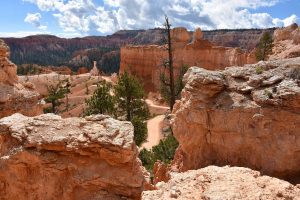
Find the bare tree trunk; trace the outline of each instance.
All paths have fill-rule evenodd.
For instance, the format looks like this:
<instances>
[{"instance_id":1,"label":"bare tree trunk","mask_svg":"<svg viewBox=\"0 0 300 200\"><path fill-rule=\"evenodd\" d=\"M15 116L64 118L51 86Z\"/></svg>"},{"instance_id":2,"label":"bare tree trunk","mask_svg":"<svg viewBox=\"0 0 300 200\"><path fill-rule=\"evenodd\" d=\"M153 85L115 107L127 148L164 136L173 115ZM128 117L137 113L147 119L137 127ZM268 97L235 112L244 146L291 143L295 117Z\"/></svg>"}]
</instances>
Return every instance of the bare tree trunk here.
<instances>
[{"instance_id":1,"label":"bare tree trunk","mask_svg":"<svg viewBox=\"0 0 300 200\"><path fill-rule=\"evenodd\" d=\"M168 37L168 50L169 62L168 60L169 68L169 72L170 86L169 84L170 90L170 109L172 112L175 102L175 92L174 79L173 56L172 48L171 33L171 26L170 24L167 16L165 16L166 26Z\"/></svg>"}]
</instances>

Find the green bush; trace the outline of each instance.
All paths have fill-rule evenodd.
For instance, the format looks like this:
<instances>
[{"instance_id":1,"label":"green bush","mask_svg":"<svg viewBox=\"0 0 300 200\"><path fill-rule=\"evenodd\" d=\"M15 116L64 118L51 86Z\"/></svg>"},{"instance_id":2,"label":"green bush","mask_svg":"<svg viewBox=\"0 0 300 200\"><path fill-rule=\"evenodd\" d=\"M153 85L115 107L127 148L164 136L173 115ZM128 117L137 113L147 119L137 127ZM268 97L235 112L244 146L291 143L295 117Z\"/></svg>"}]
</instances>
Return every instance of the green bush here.
<instances>
[{"instance_id":1,"label":"green bush","mask_svg":"<svg viewBox=\"0 0 300 200\"><path fill-rule=\"evenodd\" d=\"M176 139L173 135L169 135L165 139L160 141L160 143L156 146L155 146L150 150L144 149L140 152L139 157L141 160L143 165L147 170L151 172L153 170L153 166L155 162L159 160L166 164L168 164L173 160L175 153L176 150L178 146L178 143Z\"/></svg>"},{"instance_id":2,"label":"green bush","mask_svg":"<svg viewBox=\"0 0 300 200\"><path fill-rule=\"evenodd\" d=\"M140 146L147 138L148 135L147 130L147 123L142 119L138 117L134 117L131 121L134 127L134 140L136 144L136 145Z\"/></svg>"},{"instance_id":3,"label":"green bush","mask_svg":"<svg viewBox=\"0 0 300 200\"><path fill-rule=\"evenodd\" d=\"M85 112L85 115L102 114L113 114L115 109L114 106L115 101L113 95L111 94L112 86L111 84L106 82L107 81L102 81L97 84L97 88L94 92L91 98L86 101L86 104L87 108Z\"/></svg>"},{"instance_id":4,"label":"green bush","mask_svg":"<svg viewBox=\"0 0 300 200\"><path fill-rule=\"evenodd\" d=\"M263 66L257 66L256 69L256 74L262 74L264 70L262 67Z\"/></svg>"}]
</instances>

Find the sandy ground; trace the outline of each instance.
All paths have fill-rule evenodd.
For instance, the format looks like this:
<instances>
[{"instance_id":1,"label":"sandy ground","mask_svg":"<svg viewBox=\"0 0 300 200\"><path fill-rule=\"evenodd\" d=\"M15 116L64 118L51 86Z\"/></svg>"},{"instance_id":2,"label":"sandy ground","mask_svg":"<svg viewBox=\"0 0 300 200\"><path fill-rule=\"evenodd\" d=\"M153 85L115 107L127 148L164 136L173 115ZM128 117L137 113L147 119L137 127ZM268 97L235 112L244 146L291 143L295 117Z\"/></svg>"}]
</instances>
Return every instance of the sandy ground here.
<instances>
[{"instance_id":1,"label":"sandy ground","mask_svg":"<svg viewBox=\"0 0 300 200\"><path fill-rule=\"evenodd\" d=\"M69 108L66 112L66 104L62 104L58 109L62 112L58 113L63 117L80 117L84 113L85 107L85 103L86 99L90 98L93 93L97 87L98 82L103 79L111 83L110 77L91 76L90 74L72 75L73 76L67 75L61 75L54 73L46 74L28 76L19 76L20 82L25 82L27 81L33 83L37 91L44 97L48 95L48 90L47 88L51 85L55 85L61 80L69 79L71 85L70 92L68 95ZM66 98L61 101L66 102Z\"/></svg>"},{"instance_id":2,"label":"sandy ground","mask_svg":"<svg viewBox=\"0 0 300 200\"><path fill-rule=\"evenodd\" d=\"M148 99L146 99L146 102L148 106L150 114L161 115L166 113L169 109L169 107L163 106L162 105L158 105L154 104L154 102L152 100Z\"/></svg>"},{"instance_id":3,"label":"sandy ground","mask_svg":"<svg viewBox=\"0 0 300 200\"><path fill-rule=\"evenodd\" d=\"M158 145L160 140L163 138L162 133L162 127L163 121L165 117L164 115L159 115L147 121L148 135L147 141L146 142L142 144L142 148L150 149L151 148L156 145Z\"/></svg>"}]
</instances>

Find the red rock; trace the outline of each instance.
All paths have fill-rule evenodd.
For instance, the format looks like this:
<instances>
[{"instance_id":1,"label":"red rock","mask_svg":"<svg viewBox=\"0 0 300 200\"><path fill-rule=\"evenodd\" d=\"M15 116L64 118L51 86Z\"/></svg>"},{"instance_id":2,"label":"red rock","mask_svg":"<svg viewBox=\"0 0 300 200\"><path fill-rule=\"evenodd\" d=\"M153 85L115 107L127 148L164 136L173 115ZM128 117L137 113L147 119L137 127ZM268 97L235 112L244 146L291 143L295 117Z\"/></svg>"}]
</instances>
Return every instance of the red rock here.
<instances>
[{"instance_id":1,"label":"red rock","mask_svg":"<svg viewBox=\"0 0 300 200\"><path fill-rule=\"evenodd\" d=\"M230 166L222 167L211 166L197 170L193 170L183 173L171 173L171 178L168 183L161 182L156 185L158 189L151 191L144 191L142 195L142 200L167 200L171 199L190 200L218 200L223 199L234 200L260 200L258 199L270 200L293 199L298 200L300 196L300 188L297 187L285 181L275 178L264 176L257 171L254 171L250 169L239 167L228 167Z\"/></svg>"},{"instance_id":2,"label":"red rock","mask_svg":"<svg viewBox=\"0 0 300 200\"><path fill-rule=\"evenodd\" d=\"M177 73L182 65L194 66L195 65L208 69L214 70L223 69L226 67L234 65L242 65L248 63L255 63L256 60L254 54L244 52L237 48L231 48L215 46L207 40L203 40L201 30L196 30L192 43L188 43L191 39L186 29L182 28L174 28L172 32L174 51L174 63ZM120 71L121 73L126 70L142 79L144 86L147 91L157 91L159 88L159 82L160 72L162 69L162 65L167 57L166 46L160 46L152 45L150 46L128 46L121 48L121 62Z\"/></svg>"},{"instance_id":3,"label":"red rock","mask_svg":"<svg viewBox=\"0 0 300 200\"><path fill-rule=\"evenodd\" d=\"M174 135L179 142L180 147L176 153L173 167L181 171L196 169L210 165L228 165L248 167L252 169L261 171L265 174L291 180L300 178L300 150L300 89L299 80L300 58L266 62L261 62L243 67L230 67L222 71L212 71L194 67L190 68L184 78L186 85L182 93L182 99L175 104L173 112L172 127ZM258 67L263 73L257 72Z\"/></svg>"},{"instance_id":4,"label":"red rock","mask_svg":"<svg viewBox=\"0 0 300 200\"><path fill-rule=\"evenodd\" d=\"M300 57L300 29L297 24L293 24L289 26L284 28L277 29L274 33L274 43L273 52L269 59L269 60L273 60L289 58Z\"/></svg>"},{"instance_id":5,"label":"red rock","mask_svg":"<svg viewBox=\"0 0 300 200\"><path fill-rule=\"evenodd\" d=\"M42 107L38 103L39 95L34 89L32 84L23 84L18 83L17 70L16 65L12 63L9 59L9 49L7 45L0 39L0 118L10 115L17 112L22 113L26 115L32 116L37 115L42 113Z\"/></svg>"},{"instance_id":6,"label":"red rock","mask_svg":"<svg viewBox=\"0 0 300 200\"><path fill-rule=\"evenodd\" d=\"M137 157L138 151L133 139L133 127L131 123L118 121L103 115L90 116L85 118L71 118L63 119L59 116L51 114L42 115L35 117L26 117L20 114L15 114L0 120L0 197L4 200L14 200L41 199L48 200L53 199L78 200L121 199L125 197L132 199L138 199L140 196L146 182L147 174L142 166L140 161Z\"/></svg>"},{"instance_id":7,"label":"red rock","mask_svg":"<svg viewBox=\"0 0 300 200\"><path fill-rule=\"evenodd\" d=\"M154 185L158 183L159 182L163 181L164 182L168 182L168 181L170 178L169 171L170 171L167 165L161 162L162 161L158 161L154 164L153 168L153 172L154 176L153 179L153 183Z\"/></svg>"}]
</instances>

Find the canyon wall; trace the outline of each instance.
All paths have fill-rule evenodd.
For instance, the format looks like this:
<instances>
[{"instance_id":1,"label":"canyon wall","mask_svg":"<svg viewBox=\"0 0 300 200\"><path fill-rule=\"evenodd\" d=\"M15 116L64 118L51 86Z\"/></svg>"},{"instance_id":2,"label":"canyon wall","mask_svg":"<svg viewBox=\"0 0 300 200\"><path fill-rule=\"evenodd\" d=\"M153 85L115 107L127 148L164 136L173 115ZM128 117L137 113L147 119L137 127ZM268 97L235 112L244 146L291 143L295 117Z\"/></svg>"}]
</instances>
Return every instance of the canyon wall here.
<instances>
[{"instance_id":1,"label":"canyon wall","mask_svg":"<svg viewBox=\"0 0 300 200\"><path fill-rule=\"evenodd\" d=\"M32 84L26 83L28 84L21 84L18 82L18 78L16 73L17 69L16 65L12 63L9 59L9 49L7 45L0 39L0 118L10 115L14 113L18 112L22 113L26 115L36 115L42 113L42 107L38 105L38 101L39 95L34 89Z\"/></svg>"},{"instance_id":2,"label":"canyon wall","mask_svg":"<svg viewBox=\"0 0 300 200\"><path fill-rule=\"evenodd\" d=\"M261 175L258 171L254 171L250 169L239 167L228 167L230 166L222 167L211 166L197 170L193 170L183 173L172 173L171 178L168 183L160 182L157 186L158 190L148 191L144 191L142 195L142 200L167 200L171 199L190 200L219 200L223 199L230 200L272 200L291 199L298 200L300 196L300 187L295 186L285 181L270 177Z\"/></svg>"},{"instance_id":3,"label":"canyon wall","mask_svg":"<svg viewBox=\"0 0 300 200\"><path fill-rule=\"evenodd\" d=\"M174 159L173 168L182 171L201 168L210 165L230 165L247 167L260 171L265 174L287 179L293 181L300 181L300 63L300 57L291 59L263 62L242 67L229 67L222 71L212 71L201 68L193 67L189 69L184 78L186 85L182 93L182 99L176 103L173 111L172 128L174 135L180 144Z\"/></svg>"},{"instance_id":4,"label":"canyon wall","mask_svg":"<svg viewBox=\"0 0 300 200\"><path fill-rule=\"evenodd\" d=\"M118 121L107 116L101 115L90 116L85 118L71 118L63 119L59 116L51 114L47 114L34 117L26 117L20 114L15 114L0 120L0 196L2 200L9 200L16 199L21 200L36 199L51 200L55 199L74 200L80 200L87 199L91 200L108 199L138 199L143 189L146 182L144 175L147 175L138 158L137 159L138 151L133 139L133 127L131 123Z\"/></svg>"},{"instance_id":5,"label":"canyon wall","mask_svg":"<svg viewBox=\"0 0 300 200\"><path fill-rule=\"evenodd\" d=\"M175 70L178 72L182 65L193 66L197 65L207 69L215 70L222 69L228 66L237 65L242 65L248 63L255 63L256 59L253 53L244 52L238 48L223 47L215 46L208 41L203 39L203 32L199 29L196 30L192 38L185 28L176 28L172 30L172 40L173 44L174 64ZM142 79L144 86L147 91L157 91L160 82L159 79L162 68L162 64L167 60L167 53L166 46L161 46L153 45L151 46L128 46L121 48L121 60L120 71L121 73L126 70Z\"/></svg>"}]
</instances>

